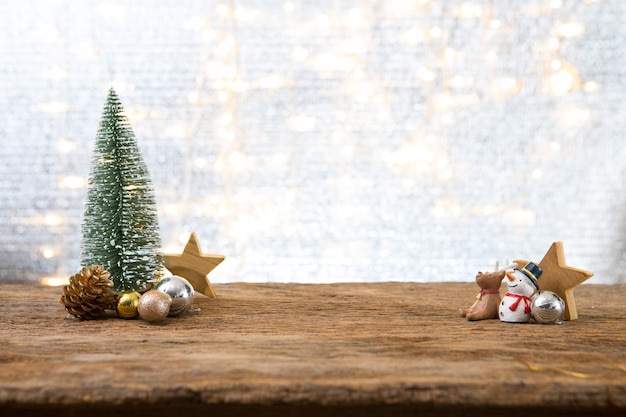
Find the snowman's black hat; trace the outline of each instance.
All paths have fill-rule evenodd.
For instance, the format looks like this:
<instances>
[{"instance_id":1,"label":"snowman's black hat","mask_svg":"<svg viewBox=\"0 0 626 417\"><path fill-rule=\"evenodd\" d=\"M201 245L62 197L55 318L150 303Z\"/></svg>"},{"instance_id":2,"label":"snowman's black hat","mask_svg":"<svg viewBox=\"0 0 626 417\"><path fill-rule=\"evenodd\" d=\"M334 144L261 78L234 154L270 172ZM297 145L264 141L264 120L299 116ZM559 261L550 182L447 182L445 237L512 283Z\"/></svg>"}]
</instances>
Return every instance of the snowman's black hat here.
<instances>
[{"instance_id":1,"label":"snowman's black hat","mask_svg":"<svg viewBox=\"0 0 626 417\"><path fill-rule=\"evenodd\" d=\"M528 277L537 290L539 291L539 286L537 280L542 275L543 271L541 268L532 262L529 262L527 265L521 268L515 268Z\"/></svg>"}]
</instances>

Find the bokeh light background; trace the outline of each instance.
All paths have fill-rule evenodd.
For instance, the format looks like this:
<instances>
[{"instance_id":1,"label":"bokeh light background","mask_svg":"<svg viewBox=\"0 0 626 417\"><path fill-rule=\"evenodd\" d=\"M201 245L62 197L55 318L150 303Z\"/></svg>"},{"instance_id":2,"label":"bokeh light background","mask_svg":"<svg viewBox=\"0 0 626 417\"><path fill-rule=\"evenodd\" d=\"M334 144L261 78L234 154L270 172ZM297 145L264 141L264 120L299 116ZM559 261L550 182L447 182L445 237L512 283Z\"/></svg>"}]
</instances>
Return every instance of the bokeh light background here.
<instances>
[{"instance_id":1,"label":"bokeh light background","mask_svg":"<svg viewBox=\"0 0 626 417\"><path fill-rule=\"evenodd\" d=\"M164 251L179 253L194 230L206 252L224 254L228 258L210 276L212 282L472 281L476 272L517 257L539 261L553 241L563 241L568 264L596 272L594 283L626 282L626 153L624 144L626 129L626 2L619 0L466 1L456 0L347 0L343 1L209 0L33 0L0 2L0 282L53 282L79 270L81 226L92 149L108 88L115 87L126 109L155 188Z\"/></svg>"}]
</instances>

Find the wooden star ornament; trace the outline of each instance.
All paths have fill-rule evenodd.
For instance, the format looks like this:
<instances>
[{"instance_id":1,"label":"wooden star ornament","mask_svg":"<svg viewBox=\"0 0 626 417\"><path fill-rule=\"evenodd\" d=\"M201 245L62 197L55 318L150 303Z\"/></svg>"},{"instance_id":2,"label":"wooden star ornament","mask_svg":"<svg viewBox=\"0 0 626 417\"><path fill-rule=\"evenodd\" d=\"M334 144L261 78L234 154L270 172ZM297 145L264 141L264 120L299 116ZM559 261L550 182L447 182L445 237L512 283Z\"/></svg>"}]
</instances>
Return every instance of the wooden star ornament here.
<instances>
[{"instance_id":1,"label":"wooden star ornament","mask_svg":"<svg viewBox=\"0 0 626 417\"><path fill-rule=\"evenodd\" d=\"M180 276L188 280L193 287L195 291L203 294L211 298L216 298L216 294L207 276L211 271L225 259L223 255L203 254L195 232L192 232L182 254L178 255L174 255L164 254L164 265L172 274Z\"/></svg>"},{"instance_id":2,"label":"wooden star ornament","mask_svg":"<svg viewBox=\"0 0 626 417\"><path fill-rule=\"evenodd\" d=\"M543 271L538 281L539 286L541 291L551 291L555 293L565 301L565 309L564 316L565 320L576 320L578 317L575 300L573 292L574 288L594 275L593 272L571 267L566 265L564 251L562 242L554 242L549 249L542 260L538 265ZM516 260L519 266L529 262L524 260Z\"/></svg>"}]
</instances>

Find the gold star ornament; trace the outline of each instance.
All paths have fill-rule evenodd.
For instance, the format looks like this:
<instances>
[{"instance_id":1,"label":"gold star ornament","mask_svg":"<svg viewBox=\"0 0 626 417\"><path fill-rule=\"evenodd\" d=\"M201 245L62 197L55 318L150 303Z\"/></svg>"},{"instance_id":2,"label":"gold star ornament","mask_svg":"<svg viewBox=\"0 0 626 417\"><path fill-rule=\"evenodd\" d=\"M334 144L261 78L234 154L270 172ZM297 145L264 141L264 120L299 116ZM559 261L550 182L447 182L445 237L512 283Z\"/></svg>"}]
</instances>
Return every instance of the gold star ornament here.
<instances>
[{"instance_id":1,"label":"gold star ornament","mask_svg":"<svg viewBox=\"0 0 626 417\"><path fill-rule=\"evenodd\" d=\"M564 318L567 320L576 320L578 317L575 300L573 292L574 288L594 275L593 272L571 267L566 265L564 251L562 242L554 242L549 249L542 260L538 265L543 271L538 281L539 286L541 291L551 291L555 293L565 301L565 309ZM529 261L521 260L515 260L520 265L525 265Z\"/></svg>"},{"instance_id":2,"label":"gold star ornament","mask_svg":"<svg viewBox=\"0 0 626 417\"><path fill-rule=\"evenodd\" d=\"M211 298L216 298L216 294L207 276L211 271L225 259L223 255L203 254L195 232L192 232L182 254L178 255L174 255L164 254L164 261L165 267L173 274L187 279L193 287L195 291L203 294Z\"/></svg>"}]
</instances>

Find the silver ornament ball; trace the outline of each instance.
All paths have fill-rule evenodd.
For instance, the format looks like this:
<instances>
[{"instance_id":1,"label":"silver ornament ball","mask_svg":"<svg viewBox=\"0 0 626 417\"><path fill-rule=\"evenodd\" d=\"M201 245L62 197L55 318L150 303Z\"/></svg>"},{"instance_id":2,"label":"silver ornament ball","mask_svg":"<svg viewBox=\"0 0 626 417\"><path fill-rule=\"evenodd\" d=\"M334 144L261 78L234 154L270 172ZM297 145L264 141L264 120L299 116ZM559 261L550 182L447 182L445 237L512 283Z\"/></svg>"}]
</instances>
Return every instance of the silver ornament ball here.
<instances>
[{"instance_id":1,"label":"silver ornament ball","mask_svg":"<svg viewBox=\"0 0 626 417\"><path fill-rule=\"evenodd\" d=\"M565 310L565 303L556 293L549 291L541 291L534 296L531 302L531 315L536 322L543 324L562 324Z\"/></svg>"},{"instance_id":2,"label":"silver ornament ball","mask_svg":"<svg viewBox=\"0 0 626 417\"><path fill-rule=\"evenodd\" d=\"M172 302L169 313L169 316L178 316L185 313L191 309L193 301L194 291L193 286L184 278L177 276L169 276L162 279L156 284L155 289L171 296L172 298Z\"/></svg>"}]
</instances>

